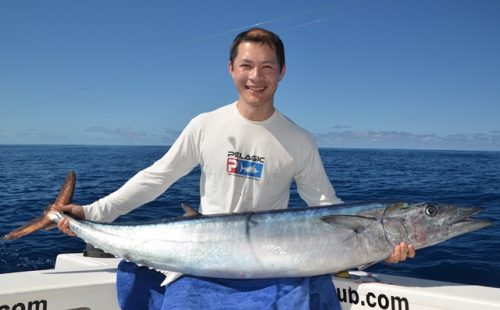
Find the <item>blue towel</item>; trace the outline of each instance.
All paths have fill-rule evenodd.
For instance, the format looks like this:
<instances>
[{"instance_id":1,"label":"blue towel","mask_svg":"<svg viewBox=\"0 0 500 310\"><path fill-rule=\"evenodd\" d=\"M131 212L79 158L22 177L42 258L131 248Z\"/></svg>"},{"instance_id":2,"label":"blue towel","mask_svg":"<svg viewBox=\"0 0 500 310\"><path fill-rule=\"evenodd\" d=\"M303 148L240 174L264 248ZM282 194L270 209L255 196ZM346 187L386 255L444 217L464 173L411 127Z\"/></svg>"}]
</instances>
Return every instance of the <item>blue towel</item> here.
<instances>
[{"instance_id":1,"label":"blue towel","mask_svg":"<svg viewBox=\"0 0 500 310\"><path fill-rule=\"evenodd\" d=\"M127 310L154 309L282 309L314 309L337 310L341 309L334 286L329 275L300 278L259 279L244 280L236 279L224 279L188 276L183 276L170 284L166 288L159 286L164 278L162 274L146 267L140 267L133 263L123 261L118 265L117 280L117 289L120 308Z\"/></svg>"}]
</instances>

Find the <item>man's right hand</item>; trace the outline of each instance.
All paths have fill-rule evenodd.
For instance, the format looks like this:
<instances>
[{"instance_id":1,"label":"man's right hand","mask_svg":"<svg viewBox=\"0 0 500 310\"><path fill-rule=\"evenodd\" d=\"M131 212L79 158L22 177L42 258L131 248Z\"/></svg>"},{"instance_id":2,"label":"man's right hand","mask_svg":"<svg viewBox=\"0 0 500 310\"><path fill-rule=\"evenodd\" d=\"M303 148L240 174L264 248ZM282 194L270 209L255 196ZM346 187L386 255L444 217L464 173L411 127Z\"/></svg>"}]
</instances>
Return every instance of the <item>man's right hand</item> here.
<instances>
[{"instance_id":1,"label":"man's right hand","mask_svg":"<svg viewBox=\"0 0 500 310\"><path fill-rule=\"evenodd\" d=\"M65 213L70 215L75 218L81 220L85 220L85 214L82 206L78 205L71 204L62 206L57 206L54 208L62 213ZM70 236L75 236L74 232L70 229L68 220L64 218L63 219L59 221L57 225L59 229L60 230L66 234Z\"/></svg>"}]
</instances>

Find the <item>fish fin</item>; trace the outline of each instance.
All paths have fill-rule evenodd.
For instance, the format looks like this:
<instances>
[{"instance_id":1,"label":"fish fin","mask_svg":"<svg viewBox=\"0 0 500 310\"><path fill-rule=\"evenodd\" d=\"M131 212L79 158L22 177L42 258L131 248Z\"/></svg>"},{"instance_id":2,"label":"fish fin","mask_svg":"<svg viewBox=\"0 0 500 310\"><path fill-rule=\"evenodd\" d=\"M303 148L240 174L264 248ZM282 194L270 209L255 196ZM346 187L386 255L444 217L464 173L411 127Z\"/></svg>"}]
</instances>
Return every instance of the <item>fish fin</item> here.
<instances>
[{"instance_id":1,"label":"fish fin","mask_svg":"<svg viewBox=\"0 0 500 310\"><path fill-rule=\"evenodd\" d=\"M12 240L20 238L39 230L44 229L49 229L54 227L54 222L49 216L50 213L54 213L54 207L57 205L65 205L71 203L74 191L76 180L76 176L74 171L70 171L67 176L62 186L58 196L53 204L49 205L39 217L29 222L5 235L2 239L7 240Z\"/></svg>"},{"instance_id":2,"label":"fish fin","mask_svg":"<svg viewBox=\"0 0 500 310\"><path fill-rule=\"evenodd\" d=\"M357 267L358 271L359 269L360 271L370 267L378 263L379 262L381 261L376 261L374 262L373 262L360 266Z\"/></svg>"},{"instance_id":3,"label":"fish fin","mask_svg":"<svg viewBox=\"0 0 500 310\"><path fill-rule=\"evenodd\" d=\"M161 284L160 286L167 286L184 274L181 273L168 271L158 271L165 275L165 279Z\"/></svg>"},{"instance_id":4,"label":"fish fin","mask_svg":"<svg viewBox=\"0 0 500 310\"><path fill-rule=\"evenodd\" d=\"M366 217L351 215L333 215L329 216L325 216L320 219L324 222L330 224L343 228L347 229L352 230L357 234L363 232L369 224L373 223L373 221L376 221L376 218L370 217Z\"/></svg>"},{"instance_id":5,"label":"fish fin","mask_svg":"<svg viewBox=\"0 0 500 310\"><path fill-rule=\"evenodd\" d=\"M57 197L54 203L54 205L67 205L71 203L72 201L75 187L76 179L76 175L74 171L69 171Z\"/></svg>"},{"instance_id":6,"label":"fish fin","mask_svg":"<svg viewBox=\"0 0 500 310\"><path fill-rule=\"evenodd\" d=\"M182 202L181 206L185 212L183 216L184 217L189 217L187 218L202 216L202 214L192 208L189 204L183 203Z\"/></svg>"},{"instance_id":7,"label":"fish fin","mask_svg":"<svg viewBox=\"0 0 500 310\"><path fill-rule=\"evenodd\" d=\"M345 278L349 278L350 276L349 272L348 270L345 270L335 273L335 277Z\"/></svg>"},{"instance_id":8,"label":"fish fin","mask_svg":"<svg viewBox=\"0 0 500 310\"><path fill-rule=\"evenodd\" d=\"M39 217L10 232L2 238L5 240L14 240L25 236L34 232L42 229L46 229L46 227L50 227L53 223L51 219L44 213Z\"/></svg>"}]
</instances>

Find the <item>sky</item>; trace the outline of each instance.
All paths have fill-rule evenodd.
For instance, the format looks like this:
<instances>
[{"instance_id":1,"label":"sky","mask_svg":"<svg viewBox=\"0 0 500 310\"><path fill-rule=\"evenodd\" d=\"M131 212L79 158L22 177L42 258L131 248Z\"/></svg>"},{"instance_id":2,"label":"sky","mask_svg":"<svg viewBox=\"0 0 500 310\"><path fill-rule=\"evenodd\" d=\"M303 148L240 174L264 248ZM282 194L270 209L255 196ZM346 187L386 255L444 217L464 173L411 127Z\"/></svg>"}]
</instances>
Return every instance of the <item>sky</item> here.
<instances>
[{"instance_id":1,"label":"sky","mask_svg":"<svg viewBox=\"0 0 500 310\"><path fill-rule=\"evenodd\" d=\"M0 144L170 145L189 120L200 113L212 110L237 100L237 94L227 68L229 44L239 32L257 26L276 32L285 43L287 71L274 100L277 109L314 135L320 147L479 150L500 151L500 0L399 0L221 1L120 1L92 0L0 1Z\"/></svg>"}]
</instances>

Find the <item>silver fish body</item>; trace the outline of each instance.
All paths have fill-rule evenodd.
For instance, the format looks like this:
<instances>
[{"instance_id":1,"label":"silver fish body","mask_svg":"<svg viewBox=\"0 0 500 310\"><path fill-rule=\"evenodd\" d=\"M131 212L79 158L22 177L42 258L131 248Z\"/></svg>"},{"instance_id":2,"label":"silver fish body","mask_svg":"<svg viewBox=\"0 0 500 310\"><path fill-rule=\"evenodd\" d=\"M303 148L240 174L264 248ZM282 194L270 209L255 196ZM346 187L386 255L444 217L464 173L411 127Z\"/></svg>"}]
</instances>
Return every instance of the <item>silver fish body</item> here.
<instances>
[{"instance_id":1,"label":"silver fish body","mask_svg":"<svg viewBox=\"0 0 500 310\"><path fill-rule=\"evenodd\" d=\"M469 217L478 212L479 208L466 208L443 204L417 203L363 203L248 213L203 216L189 207L185 207L186 216L153 224L131 225L104 224L78 220L58 212L57 207L71 203L76 179L74 172L70 172L54 204L50 205L39 218L7 234L3 239L11 240L22 237L40 229L47 228L64 217L68 219L70 227L78 237L99 248L118 257L165 272L224 278L268 278L310 276L332 273L375 263L388 257L396 245L403 241L412 244L418 249L488 226L490 222L486 220L474 220Z\"/></svg>"},{"instance_id":2,"label":"silver fish body","mask_svg":"<svg viewBox=\"0 0 500 310\"><path fill-rule=\"evenodd\" d=\"M474 208L460 208L447 205L395 203L362 203L300 209L292 209L276 211L184 218L144 225L113 225L79 221L68 217L71 229L82 239L107 252L130 261L156 269L200 276L227 278L267 278L309 276L332 273L370 264L387 258L401 241L414 244L416 250L450 238L488 225L487 221L468 221L468 216L479 211Z\"/></svg>"}]
</instances>

